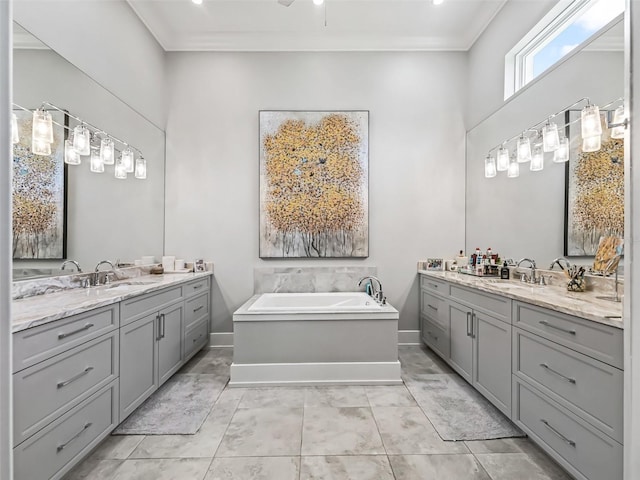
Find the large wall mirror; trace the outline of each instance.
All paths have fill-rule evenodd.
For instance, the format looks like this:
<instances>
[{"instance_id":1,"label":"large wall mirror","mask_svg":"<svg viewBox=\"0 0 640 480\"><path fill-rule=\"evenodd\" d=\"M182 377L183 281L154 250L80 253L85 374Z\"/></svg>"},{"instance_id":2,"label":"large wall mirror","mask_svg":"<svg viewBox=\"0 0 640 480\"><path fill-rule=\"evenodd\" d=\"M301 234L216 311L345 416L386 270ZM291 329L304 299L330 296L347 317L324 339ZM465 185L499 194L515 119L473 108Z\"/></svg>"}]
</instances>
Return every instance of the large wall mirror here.
<instances>
[{"instance_id":1,"label":"large wall mirror","mask_svg":"<svg viewBox=\"0 0 640 480\"><path fill-rule=\"evenodd\" d=\"M530 172L528 164L521 164L520 177L507 179L506 172L500 172L495 178L484 178L484 160L490 149L585 96L597 105L604 105L624 96L624 30L622 18L608 25L580 50L573 53L508 100L504 105L467 133L466 180L466 250L471 251L478 247L483 250L490 246L505 258L521 259L525 257L534 259L540 268L547 268L553 259L564 255L565 241L565 163L553 163L547 153L544 171ZM586 263L593 262L593 257L571 258L571 262ZM557 118L556 123L563 124L563 118Z\"/></svg>"},{"instance_id":2,"label":"large wall mirror","mask_svg":"<svg viewBox=\"0 0 640 480\"><path fill-rule=\"evenodd\" d=\"M100 260L128 262L146 255L162 256L164 241L164 201L165 133L140 114L37 39L37 32L29 32L14 22L13 85L13 103L33 110L45 102L49 102L133 145L142 152L147 162L147 179L137 179L130 173L125 181L114 177L114 166L106 167L104 174L90 172L88 157L82 157L82 165L67 165L66 194L66 258L78 261L84 271L92 271ZM14 280L49 274L59 274L62 260L16 259L14 254ZM62 273L75 271L73 267Z\"/></svg>"}]
</instances>

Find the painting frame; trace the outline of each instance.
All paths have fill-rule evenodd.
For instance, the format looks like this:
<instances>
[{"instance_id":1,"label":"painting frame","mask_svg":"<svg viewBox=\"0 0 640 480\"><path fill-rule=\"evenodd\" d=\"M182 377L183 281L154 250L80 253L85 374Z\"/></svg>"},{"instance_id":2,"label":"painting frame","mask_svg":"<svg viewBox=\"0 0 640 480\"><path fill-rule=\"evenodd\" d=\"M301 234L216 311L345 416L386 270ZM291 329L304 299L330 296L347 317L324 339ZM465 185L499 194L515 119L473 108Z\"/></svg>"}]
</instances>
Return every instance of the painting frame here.
<instances>
[{"instance_id":1,"label":"painting frame","mask_svg":"<svg viewBox=\"0 0 640 480\"><path fill-rule=\"evenodd\" d=\"M369 134L370 110L258 110L259 148L259 227L258 258L263 259L334 259L338 258L363 259L369 257ZM289 227L302 220L294 216L290 224L286 224L284 231L274 226L273 218L274 204L280 201L280 206L291 209L292 202L287 203L285 198L273 198L271 187L282 180L283 175L278 175L279 180L274 182L270 177L277 162L273 152L277 150L278 139L290 132L281 130L292 122L305 131L315 132L318 136L309 138L328 138L325 144L318 140L316 145L312 142L303 143L300 148L309 154L288 153L281 162L303 162L292 171L298 175L313 175L309 168L321 168L319 164L334 165L338 161L345 161L349 167L345 170L344 183L351 186L339 195L349 195L354 212L344 215L346 224L354 227L342 229L342 246L336 238L341 234L335 229L318 227L315 233L302 233L294 227ZM352 142L346 158L341 154L337 157L327 144L332 144L333 139L350 138ZM314 183L314 188L327 187L314 199L326 199L330 193L335 195L329 179L325 184ZM355 136L332 134L331 125L339 125ZM304 241L303 235L318 235L318 245L310 247L314 240ZM311 211L316 212L321 201L317 200ZM305 205L301 203L299 210L305 212ZM328 178L319 174L315 178ZM318 151L325 152L318 157ZM285 178L284 185L289 184ZM317 216L312 220L317 222Z\"/></svg>"},{"instance_id":2,"label":"painting frame","mask_svg":"<svg viewBox=\"0 0 640 480\"><path fill-rule=\"evenodd\" d=\"M64 161L64 143L68 139L69 123L69 117L67 113L57 110L48 110L52 117L54 139L51 156L44 156L32 155L30 146L32 114L35 109L27 111L22 109L16 109L12 112L18 117L18 124L20 141L14 145L12 159L13 168L12 191L12 201L13 205L12 214L12 259L17 261L32 262L47 260L63 260L67 258L68 186L68 166ZM38 240L36 248L29 244L28 235L23 232L31 227L24 227L26 216L18 206L21 199L15 193L29 189L38 192L38 184L33 183L37 176L29 173L29 161L34 161L47 165L47 158L49 167L53 169L51 177L41 172L45 179L52 182L55 186L52 193L52 202L55 206L55 223L53 229L56 233L50 234L55 240L53 244L41 246ZM33 251L32 255L25 255L25 251ZM16 229L16 225L24 226ZM23 233L15 233L18 229Z\"/></svg>"},{"instance_id":3,"label":"painting frame","mask_svg":"<svg viewBox=\"0 0 640 480\"><path fill-rule=\"evenodd\" d=\"M580 110L567 110L564 115L565 125L565 134L569 140L570 159L565 163L565 199L564 222L564 257L595 257L601 238L613 235L624 237L624 141L617 139L611 139L608 135L608 130L603 127L603 150L614 152L609 157L601 156L604 160L610 161L613 167L607 170L607 176L596 176L592 173L589 174L589 182L595 182L593 188L588 188L585 180L583 192L588 192L583 198L591 200L582 202L582 207L578 208L580 195L576 171L579 159L582 139L581 135ZM607 224L610 228L580 228L580 218L589 218L585 213L593 210L592 205L604 205L603 198L609 201L599 221L601 225ZM607 118L612 112L605 110L601 110L601 115ZM592 171L604 171L605 169L600 170L593 168ZM596 200L595 194L600 195ZM619 157L616 152L621 152ZM594 196L593 200L588 198Z\"/></svg>"}]
</instances>

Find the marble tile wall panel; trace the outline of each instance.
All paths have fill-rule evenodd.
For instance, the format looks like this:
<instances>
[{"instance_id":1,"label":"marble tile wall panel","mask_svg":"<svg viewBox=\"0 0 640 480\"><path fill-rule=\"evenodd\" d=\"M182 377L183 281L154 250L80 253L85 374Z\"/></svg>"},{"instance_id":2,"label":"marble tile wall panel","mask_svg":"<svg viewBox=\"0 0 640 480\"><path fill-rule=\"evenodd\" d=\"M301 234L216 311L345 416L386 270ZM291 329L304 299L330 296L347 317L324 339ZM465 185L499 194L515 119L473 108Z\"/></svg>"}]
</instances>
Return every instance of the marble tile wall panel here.
<instances>
[{"instance_id":1,"label":"marble tile wall panel","mask_svg":"<svg viewBox=\"0 0 640 480\"><path fill-rule=\"evenodd\" d=\"M300 267L254 268L254 293L302 293L354 291L363 290L357 286L359 278L369 275L376 275L377 267L361 266L346 266L344 267Z\"/></svg>"}]
</instances>

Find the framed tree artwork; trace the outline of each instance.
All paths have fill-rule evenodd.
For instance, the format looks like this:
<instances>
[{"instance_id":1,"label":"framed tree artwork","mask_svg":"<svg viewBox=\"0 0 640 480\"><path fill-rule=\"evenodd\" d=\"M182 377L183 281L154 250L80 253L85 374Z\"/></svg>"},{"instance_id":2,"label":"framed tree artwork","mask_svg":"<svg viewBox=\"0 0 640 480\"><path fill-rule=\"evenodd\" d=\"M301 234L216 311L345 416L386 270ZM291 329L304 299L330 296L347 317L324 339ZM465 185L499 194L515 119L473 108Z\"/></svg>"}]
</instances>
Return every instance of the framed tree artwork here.
<instances>
[{"instance_id":1,"label":"framed tree artwork","mask_svg":"<svg viewBox=\"0 0 640 480\"><path fill-rule=\"evenodd\" d=\"M368 256L368 133L369 111L260 111L259 116L260 146L260 224L259 257L264 258L362 258Z\"/></svg>"}]
</instances>

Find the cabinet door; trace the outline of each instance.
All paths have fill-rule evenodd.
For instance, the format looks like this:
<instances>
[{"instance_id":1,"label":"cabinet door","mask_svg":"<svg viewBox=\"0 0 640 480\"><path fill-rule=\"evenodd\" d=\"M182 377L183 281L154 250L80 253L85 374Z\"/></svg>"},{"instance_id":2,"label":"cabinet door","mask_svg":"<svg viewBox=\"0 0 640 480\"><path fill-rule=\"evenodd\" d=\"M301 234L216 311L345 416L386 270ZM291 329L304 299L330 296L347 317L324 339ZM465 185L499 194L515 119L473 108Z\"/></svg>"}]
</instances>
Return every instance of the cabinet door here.
<instances>
[{"instance_id":1,"label":"cabinet door","mask_svg":"<svg viewBox=\"0 0 640 480\"><path fill-rule=\"evenodd\" d=\"M154 313L120 328L120 418L121 422L158 388L156 368L157 324L158 315Z\"/></svg>"},{"instance_id":2,"label":"cabinet door","mask_svg":"<svg viewBox=\"0 0 640 480\"><path fill-rule=\"evenodd\" d=\"M447 306L447 313L449 318L450 330L450 364L462 377L470 383L472 383L473 364L473 339L471 335L472 325L471 310L468 308L450 301Z\"/></svg>"},{"instance_id":3,"label":"cabinet door","mask_svg":"<svg viewBox=\"0 0 640 480\"><path fill-rule=\"evenodd\" d=\"M159 312L160 318L159 323L160 331L158 335L158 352L159 384L160 386L179 369L181 365L183 357L183 302L166 308Z\"/></svg>"},{"instance_id":4,"label":"cabinet door","mask_svg":"<svg viewBox=\"0 0 640 480\"><path fill-rule=\"evenodd\" d=\"M474 310L473 319L474 352L473 385L498 408L511 419L511 329L511 325Z\"/></svg>"}]
</instances>

